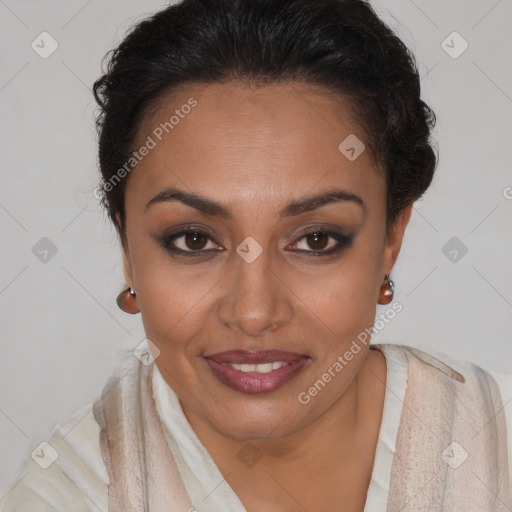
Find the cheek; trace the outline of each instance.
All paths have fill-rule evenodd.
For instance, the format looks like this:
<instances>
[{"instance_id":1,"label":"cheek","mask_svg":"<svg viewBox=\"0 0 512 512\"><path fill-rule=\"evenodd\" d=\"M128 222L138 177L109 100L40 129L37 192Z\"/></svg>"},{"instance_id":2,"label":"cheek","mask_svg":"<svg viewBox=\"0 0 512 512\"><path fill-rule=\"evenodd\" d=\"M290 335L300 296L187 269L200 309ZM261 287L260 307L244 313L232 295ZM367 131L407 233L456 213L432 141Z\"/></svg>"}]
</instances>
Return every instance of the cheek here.
<instances>
[{"instance_id":1,"label":"cheek","mask_svg":"<svg viewBox=\"0 0 512 512\"><path fill-rule=\"evenodd\" d=\"M204 310L205 303L204 299L205 291L201 288L185 284L179 279L169 279L158 276L153 279L149 279L144 287L144 291L139 301L139 306L145 331L149 339L157 340L159 345L165 344L160 350L176 349L182 345L186 345L200 330L206 314Z\"/></svg>"},{"instance_id":2,"label":"cheek","mask_svg":"<svg viewBox=\"0 0 512 512\"><path fill-rule=\"evenodd\" d=\"M358 337L373 325L376 312L376 308L374 288L363 278L362 283L355 274L351 274L345 279L331 279L326 282L326 288L316 296L305 301L303 310L297 314L304 315L309 325L305 326L309 333L314 333L317 342L322 339L322 343L317 343L314 352L317 359L323 365L332 363L338 354L343 354Z\"/></svg>"},{"instance_id":3,"label":"cheek","mask_svg":"<svg viewBox=\"0 0 512 512\"><path fill-rule=\"evenodd\" d=\"M170 329L177 321L191 311L205 293L208 288L211 277L205 270L204 266L180 264L173 260L167 252L151 239L147 235L130 239L131 245L131 258L134 286L138 293L138 303L142 316Z\"/></svg>"},{"instance_id":4,"label":"cheek","mask_svg":"<svg viewBox=\"0 0 512 512\"><path fill-rule=\"evenodd\" d=\"M380 271L381 251L379 247L370 241L361 239L356 246L336 263L324 271L311 274L297 274L293 288L294 292L300 299L303 305L304 312L318 324L318 328L327 336L334 337L339 344L350 337L355 337L366 328L374 324L377 302L377 295L380 279Z\"/></svg>"},{"instance_id":5,"label":"cheek","mask_svg":"<svg viewBox=\"0 0 512 512\"><path fill-rule=\"evenodd\" d=\"M213 294L219 278L215 272L208 271L207 267L199 265L179 265L172 261L165 253L157 248L145 253L140 249L134 253L134 280L140 290L137 300L142 320L147 337L157 345L165 359L170 353L176 358L178 352L190 355L195 353L199 344L198 333L202 332L210 315L211 304L208 299Z\"/></svg>"}]
</instances>

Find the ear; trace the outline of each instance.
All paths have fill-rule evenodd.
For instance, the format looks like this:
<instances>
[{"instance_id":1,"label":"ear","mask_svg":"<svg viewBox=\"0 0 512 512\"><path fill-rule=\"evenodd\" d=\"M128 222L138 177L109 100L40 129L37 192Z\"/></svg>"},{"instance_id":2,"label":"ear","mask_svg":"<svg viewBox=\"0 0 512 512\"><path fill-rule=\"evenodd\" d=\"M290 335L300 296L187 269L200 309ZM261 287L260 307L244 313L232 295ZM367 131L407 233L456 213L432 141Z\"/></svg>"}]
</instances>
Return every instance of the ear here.
<instances>
[{"instance_id":1,"label":"ear","mask_svg":"<svg viewBox=\"0 0 512 512\"><path fill-rule=\"evenodd\" d=\"M127 285L133 288L132 272L131 265L129 258L127 254L126 250L123 249L122 253L123 261L123 271L125 279Z\"/></svg>"},{"instance_id":2,"label":"ear","mask_svg":"<svg viewBox=\"0 0 512 512\"><path fill-rule=\"evenodd\" d=\"M119 229L118 232L122 251L123 267L123 271L125 279L127 285L133 288L132 270L131 265L129 254L129 250L128 246L127 241L123 241ZM120 226L120 217L117 212L116 217L117 225Z\"/></svg>"},{"instance_id":3,"label":"ear","mask_svg":"<svg viewBox=\"0 0 512 512\"><path fill-rule=\"evenodd\" d=\"M390 274L398 256L400 251L406 227L410 219L412 213L413 203L403 209L399 216L387 235L385 245L383 257L383 274Z\"/></svg>"}]
</instances>

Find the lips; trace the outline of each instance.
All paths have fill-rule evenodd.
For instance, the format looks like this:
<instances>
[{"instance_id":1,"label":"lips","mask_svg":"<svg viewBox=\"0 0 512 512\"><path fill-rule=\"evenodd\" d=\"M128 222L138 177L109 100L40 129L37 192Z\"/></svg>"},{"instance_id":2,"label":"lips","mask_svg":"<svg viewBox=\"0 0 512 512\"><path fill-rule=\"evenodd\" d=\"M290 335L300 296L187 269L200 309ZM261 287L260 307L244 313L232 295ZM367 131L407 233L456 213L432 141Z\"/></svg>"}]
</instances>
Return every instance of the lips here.
<instances>
[{"instance_id":1,"label":"lips","mask_svg":"<svg viewBox=\"0 0 512 512\"><path fill-rule=\"evenodd\" d=\"M289 382L297 375L308 362L310 358L304 355L276 350L267 350L256 352L251 352L240 350L234 350L205 355L205 360L213 374L221 383L239 392L251 394L275 391Z\"/></svg>"}]
</instances>

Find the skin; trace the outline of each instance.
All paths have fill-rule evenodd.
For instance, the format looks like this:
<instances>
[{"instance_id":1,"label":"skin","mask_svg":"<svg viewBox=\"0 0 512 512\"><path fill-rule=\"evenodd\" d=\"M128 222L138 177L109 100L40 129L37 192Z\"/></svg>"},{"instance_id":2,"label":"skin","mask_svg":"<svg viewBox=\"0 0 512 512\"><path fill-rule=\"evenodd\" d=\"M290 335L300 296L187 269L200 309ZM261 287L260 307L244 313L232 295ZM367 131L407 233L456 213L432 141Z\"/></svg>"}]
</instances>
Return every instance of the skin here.
<instances>
[{"instance_id":1,"label":"skin","mask_svg":"<svg viewBox=\"0 0 512 512\"><path fill-rule=\"evenodd\" d=\"M331 511L335 509L362 511L372 471L385 394L386 364L383 354L360 343L362 350L305 406L298 401L298 394L309 389L374 321L380 286L395 264L413 205L406 208L390 230L386 231L386 179L367 149L354 161L349 161L337 147L350 134L356 134L364 143L365 137L344 99L326 94L321 88L295 83L256 88L233 82L227 84L191 85L160 98L157 109L142 124L137 142L142 145L151 131L193 96L199 103L138 165L127 180L125 198L127 243L123 255L126 282L135 289L145 332L159 350L155 362L165 380L177 394L188 421L248 511ZM253 395L238 392L217 381L202 356L230 349L255 351L272 348L308 355L311 360L293 380L274 392ZM172 186L219 202L234 213L231 220L203 213L178 201L157 202L145 210L146 204L166 187ZM361 197L365 208L352 201L333 202L296 216L280 219L279 212L290 201L339 187ZM199 257L176 256L164 249L161 238L191 226L207 231L210 238L195 240L184 235L173 243L184 251L221 249ZM325 252L337 244L335 238L318 239L303 236L322 227L355 237L340 253L326 256L311 255L314 250ZM241 258L235 249L248 237L255 239L263 251L251 264ZM244 445L262 456L255 466L249 468L236 456Z\"/></svg>"}]
</instances>

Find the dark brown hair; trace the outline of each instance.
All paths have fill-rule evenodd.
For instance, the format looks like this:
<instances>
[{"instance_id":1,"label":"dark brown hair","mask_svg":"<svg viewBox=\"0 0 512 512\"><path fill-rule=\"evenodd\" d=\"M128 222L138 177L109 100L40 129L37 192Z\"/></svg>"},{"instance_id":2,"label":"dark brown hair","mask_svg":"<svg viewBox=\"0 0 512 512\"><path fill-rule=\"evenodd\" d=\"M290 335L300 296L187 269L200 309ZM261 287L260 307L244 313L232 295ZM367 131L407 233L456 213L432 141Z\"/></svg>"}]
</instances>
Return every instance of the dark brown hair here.
<instances>
[{"instance_id":1,"label":"dark brown hair","mask_svg":"<svg viewBox=\"0 0 512 512\"><path fill-rule=\"evenodd\" d=\"M387 188L387 227L391 226L404 208L422 196L431 183L438 161L430 138L436 115L420 98L420 81L414 57L401 40L381 21L367 1L359 0L185 0L160 11L134 26L118 47L110 52L106 72L94 84L93 91L100 108L97 123L99 138L99 164L102 177L101 200L123 241L125 234L124 190L127 178L113 182L132 154L140 125L149 108L168 91L187 83L221 83L232 80L263 84L299 81L321 86L348 99L365 134L372 156L386 172Z\"/></svg>"}]
</instances>

